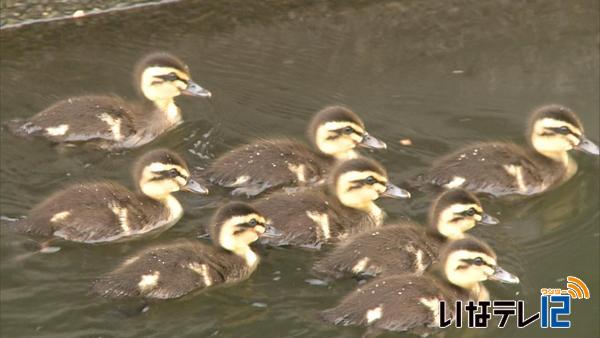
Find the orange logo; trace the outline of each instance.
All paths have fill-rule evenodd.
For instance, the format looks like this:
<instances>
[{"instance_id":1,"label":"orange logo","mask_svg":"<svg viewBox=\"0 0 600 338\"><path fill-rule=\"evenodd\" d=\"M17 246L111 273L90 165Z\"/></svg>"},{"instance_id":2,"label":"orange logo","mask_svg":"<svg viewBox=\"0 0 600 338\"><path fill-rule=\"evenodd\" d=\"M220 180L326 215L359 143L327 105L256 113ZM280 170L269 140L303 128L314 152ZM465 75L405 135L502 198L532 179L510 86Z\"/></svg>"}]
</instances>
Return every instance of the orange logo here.
<instances>
[{"instance_id":1,"label":"orange logo","mask_svg":"<svg viewBox=\"0 0 600 338\"><path fill-rule=\"evenodd\" d=\"M589 289L585 283L580 279L574 276L568 276L566 280L567 280L567 289L553 288L541 288L541 295L569 295L573 299L588 299L591 297Z\"/></svg>"},{"instance_id":2,"label":"orange logo","mask_svg":"<svg viewBox=\"0 0 600 338\"><path fill-rule=\"evenodd\" d=\"M568 294L574 299L589 299L591 295L589 289L585 283L580 279L576 277L572 276L567 276L567 290L562 290L562 294Z\"/></svg>"}]
</instances>

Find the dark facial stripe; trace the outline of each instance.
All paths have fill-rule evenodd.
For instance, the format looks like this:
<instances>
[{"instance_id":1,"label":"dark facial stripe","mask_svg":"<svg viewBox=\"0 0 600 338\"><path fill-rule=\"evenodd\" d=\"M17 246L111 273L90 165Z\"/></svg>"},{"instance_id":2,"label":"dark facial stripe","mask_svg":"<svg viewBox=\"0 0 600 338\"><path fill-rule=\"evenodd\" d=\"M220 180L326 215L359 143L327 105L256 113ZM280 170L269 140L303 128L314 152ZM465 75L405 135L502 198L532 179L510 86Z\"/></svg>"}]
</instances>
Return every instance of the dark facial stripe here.
<instances>
[{"instance_id":1,"label":"dark facial stripe","mask_svg":"<svg viewBox=\"0 0 600 338\"><path fill-rule=\"evenodd\" d=\"M348 135L352 134L363 135L350 126L345 126L347 127L340 128L332 131L340 135L344 135L342 134Z\"/></svg>"},{"instance_id":2,"label":"dark facial stripe","mask_svg":"<svg viewBox=\"0 0 600 338\"><path fill-rule=\"evenodd\" d=\"M475 259L461 259L461 261L466 263L470 265L476 265L475 263ZM482 264L480 265L484 265L489 267L493 269L494 267L493 265L489 264L482 259Z\"/></svg>"},{"instance_id":3,"label":"dark facial stripe","mask_svg":"<svg viewBox=\"0 0 600 338\"><path fill-rule=\"evenodd\" d=\"M565 125L561 127L549 128L544 128L547 130L551 131L551 133L547 133L547 132L542 133L543 136L546 136L554 134L567 135L571 134L572 135L577 137L581 137Z\"/></svg>"},{"instance_id":4,"label":"dark facial stripe","mask_svg":"<svg viewBox=\"0 0 600 338\"><path fill-rule=\"evenodd\" d=\"M158 175L152 178L151 177L151 181L164 179L168 178L172 178L181 177L187 180L187 177L174 168L171 169L157 172L153 172Z\"/></svg>"},{"instance_id":5,"label":"dark facial stripe","mask_svg":"<svg viewBox=\"0 0 600 338\"><path fill-rule=\"evenodd\" d=\"M380 181L376 179L372 176L368 176L370 177L364 179L351 181L352 185L348 190L351 190L358 189L366 185L373 185L378 183L384 185L385 187L386 183L381 181Z\"/></svg>"},{"instance_id":6,"label":"dark facial stripe","mask_svg":"<svg viewBox=\"0 0 600 338\"><path fill-rule=\"evenodd\" d=\"M331 140L336 139L344 135L348 135L355 134L361 136L363 134L359 132L350 126L345 127L333 130L330 131L336 134L335 135L331 135L327 137L327 140Z\"/></svg>"},{"instance_id":7,"label":"dark facial stripe","mask_svg":"<svg viewBox=\"0 0 600 338\"><path fill-rule=\"evenodd\" d=\"M256 223L252 224L248 222L246 223L237 224L236 227L237 228L234 232L234 234L238 234L243 232L249 229L255 228L257 226L262 226L266 228L266 224L255 219Z\"/></svg>"},{"instance_id":8,"label":"dark facial stripe","mask_svg":"<svg viewBox=\"0 0 600 338\"><path fill-rule=\"evenodd\" d=\"M160 79L164 81L168 81L173 82L178 80L183 82L187 84L188 82L188 81L179 77L178 76L176 73L173 72L168 74L162 75L157 75L153 77Z\"/></svg>"},{"instance_id":9,"label":"dark facial stripe","mask_svg":"<svg viewBox=\"0 0 600 338\"><path fill-rule=\"evenodd\" d=\"M470 208L470 209L463 211L459 213L456 214L459 215L464 216L468 216L470 217L476 215L482 215L482 213L478 211L474 208Z\"/></svg>"},{"instance_id":10,"label":"dark facial stripe","mask_svg":"<svg viewBox=\"0 0 600 338\"><path fill-rule=\"evenodd\" d=\"M235 225L238 227L255 228L253 227L260 226L265 226L265 223L262 222L256 219L252 219L256 222L251 223L251 222L242 223Z\"/></svg>"}]
</instances>

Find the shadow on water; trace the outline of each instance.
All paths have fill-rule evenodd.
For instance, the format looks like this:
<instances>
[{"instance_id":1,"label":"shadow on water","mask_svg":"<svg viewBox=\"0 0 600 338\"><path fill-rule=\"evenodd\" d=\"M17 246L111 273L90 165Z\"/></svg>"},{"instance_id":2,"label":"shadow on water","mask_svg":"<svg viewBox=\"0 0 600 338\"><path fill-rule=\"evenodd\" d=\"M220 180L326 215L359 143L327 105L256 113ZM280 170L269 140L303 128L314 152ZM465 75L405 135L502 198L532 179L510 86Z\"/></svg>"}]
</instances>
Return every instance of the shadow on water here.
<instances>
[{"instance_id":1,"label":"shadow on water","mask_svg":"<svg viewBox=\"0 0 600 338\"><path fill-rule=\"evenodd\" d=\"M254 137L285 135L302 138L310 114L327 104L344 103L360 113L372 134L389 142L389 151L370 154L385 164L394 181L401 182L424 170L437 156L475 140L496 139L522 142L526 112L537 105L557 101L579 112L590 138L599 141L599 4L594 0L513 2L509 1L332 1L189 1L162 6L1 32L0 122L32 115L60 98L91 93L114 93L134 99L131 67L142 54L156 50L171 50L190 65L194 78L215 95L210 102L179 98L186 122L175 130L140 149L114 154L83 151L59 152L43 142L28 142L0 132L0 214L12 217L23 216L32 205L71 181L108 177L131 187L130 160L154 147L169 147L185 155L193 167L202 168L215 156ZM328 327L316 320L316 312L330 306L355 286L350 280L322 287L307 284L309 265L319 253L296 250L263 249L265 259L251 279L233 287L215 289L200 295L157 305L139 316L127 315L137 302L111 302L88 295L90 282L134 250L154 242L195 235L226 196L218 193L199 200L181 194L187 213L179 224L158 238L121 244L90 247L65 243L61 251L52 255L35 255L23 261L14 258L33 250L30 239L2 231L0 268L2 332L4 336L174 336L267 337L361 337L362 329ZM514 203L484 199L484 203L503 223L493 228L478 227L472 232L488 240L499 252L500 261L523 277L521 287L492 287L495 295L502 298L517 296L529 300L531 313L537 307L539 287L559 287L567 275L580 276L593 291L599 289L599 185L597 160L576 154L580 171L570 182L546 195ZM593 300L575 304L571 330L515 329L449 332L448 336L600 336L598 302ZM417 194L412 202L382 201L391 221L407 215L424 222L429 197ZM411 138L413 146L402 146L397 141Z\"/></svg>"}]
</instances>

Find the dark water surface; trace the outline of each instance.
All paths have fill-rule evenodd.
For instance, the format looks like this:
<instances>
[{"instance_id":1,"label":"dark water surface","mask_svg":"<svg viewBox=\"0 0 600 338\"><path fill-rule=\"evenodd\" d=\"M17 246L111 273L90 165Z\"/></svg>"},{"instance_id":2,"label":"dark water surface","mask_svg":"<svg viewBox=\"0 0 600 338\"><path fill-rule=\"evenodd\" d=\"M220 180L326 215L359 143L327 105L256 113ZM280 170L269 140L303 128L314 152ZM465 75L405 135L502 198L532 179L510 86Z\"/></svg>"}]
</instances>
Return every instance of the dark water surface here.
<instances>
[{"instance_id":1,"label":"dark water surface","mask_svg":"<svg viewBox=\"0 0 600 338\"><path fill-rule=\"evenodd\" d=\"M101 178L114 179L131 187L129 168L134 158L155 147L169 147L185 155L193 167L203 168L217 155L252 138L285 135L303 138L307 119L318 109L333 102L347 104L362 116L372 134L388 141L389 150L371 154L384 163L394 181L401 182L424 170L438 156L472 141L494 139L522 142L528 110L543 103L558 102L577 110L591 139L599 141L599 3L594 0L552 1L302 1L191 1L87 19L83 21L37 25L1 32L0 121L32 115L57 100L73 95L108 92L134 98L131 71L136 60L148 51L169 50L188 62L195 80L213 92L213 100L178 99L187 122L145 147L119 154L72 150L64 153L41 141L27 142L1 132L0 208L3 216L18 217L58 188L73 181ZM88 295L91 280L116 266L123 256L148 244L180 237L194 237L226 195L220 190L205 198L181 194L187 215L173 228L157 238L122 244L90 246L62 243L60 253L28 256L37 246L28 238L3 231L0 241L1 329L2 337L35 336L62 337L103 336L135 337L204 336L231 337L361 337L364 329L331 327L316 320L317 312L331 306L356 285L350 280L323 287L306 284L311 263L321 253L290 249L261 249L263 260L257 272L246 282L181 299L152 305L148 313L136 314L140 301L113 302ZM473 232L487 239L498 251L501 263L521 276L523 283L516 287L490 286L494 297L528 299L528 313L539 310L539 287L562 287L567 274L581 277L591 289L592 300L573 302L572 330L539 329L539 322L524 330L512 328L451 331L449 337L599 337L599 266L599 184L598 159L574 153L580 170L567 184L543 196L518 202L483 200L486 207L503 221L500 226L476 228ZM405 214L423 222L429 197L417 192L411 201L382 201L391 221ZM402 146L397 141L409 137L414 145Z\"/></svg>"}]
</instances>

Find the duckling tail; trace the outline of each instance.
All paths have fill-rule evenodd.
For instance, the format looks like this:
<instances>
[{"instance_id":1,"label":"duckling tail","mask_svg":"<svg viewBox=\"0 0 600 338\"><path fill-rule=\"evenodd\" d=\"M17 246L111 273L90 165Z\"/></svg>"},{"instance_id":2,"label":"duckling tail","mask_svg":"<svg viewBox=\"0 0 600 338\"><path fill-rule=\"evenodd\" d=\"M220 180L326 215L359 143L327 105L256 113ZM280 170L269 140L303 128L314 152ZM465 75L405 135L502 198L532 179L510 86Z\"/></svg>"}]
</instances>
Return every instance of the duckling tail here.
<instances>
[{"instance_id":1,"label":"duckling tail","mask_svg":"<svg viewBox=\"0 0 600 338\"><path fill-rule=\"evenodd\" d=\"M8 129L9 132L16 136L21 137L25 137L34 136L39 133L43 129L40 127L35 125L31 122L25 119L17 118L3 123L2 127Z\"/></svg>"},{"instance_id":2,"label":"duckling tail","mask_svg":"<svg viewBox=\"0 0 600 338\"><path fill-rule=\"evenodd\" d=\"M401 181L401 186L412 192L413 191L419 191L425 194L438 194L444 191L444 190L441 186L434 184L429 176L429 173L420 173L402 182Z\"/></svg>"},{"instance_id":3,"label":"duckling tail","mask_svg":"<svg viewBox=\"0 0 600 338\"><path fill-rule=\"evenodd\" d=\"M24 223L25 219L12 218L7 216L1 215L0 218L0 228L5 229L7 229L13 231L18 231L18 229L22 228Z\"/></svg>"},{"instance_id":4,"label":"duckling tail","mask_svg":"<svg viewBox=\"0 0 600 338\"><path fill-rule=\"evenodd\" d=\"M131 294L127 289L129 289L120 284L118 280L109 276L106 276L93 282L89 293L108 298L122 298Z\"/></svg>"},{"instance_id":5,"label":"duckling tail","mask_svg":"<svg viewBox=\"0 0 600 338\"><path fill-rule=\"evenodd\" d=\"M6 230L7 231L19 233L27 233L31 230L31 225L27 218L12 218L2 215L0 218L0 227L2 231Z\"/></svg>"},{"instance_id":6,"label":"duckling tail","mask_svg":"<svg viewBox=\"0 0 600 338\"><path fill-rule=\"evenodd\" d=\"M53 228L49 224L46 226L40 226L46 224L25 217L17 219L4 216L0 216L0 227L3 231L5 230L13 232L31 235L36 236L51 236L53 232Z\"/></svg>"},{"instance_id":7,"label":"duckling tail","mask_svg":"<svg viewBox=\"0 0 600 338\"><path fill-rule=\"evenodd\" d=\"M325 310L319 313L319 318L324 321L335 325L344 326L348 326L353 324L348 315L341 314L339 309L336 307L329 309Z\"/></svg>"}]
</instances>

